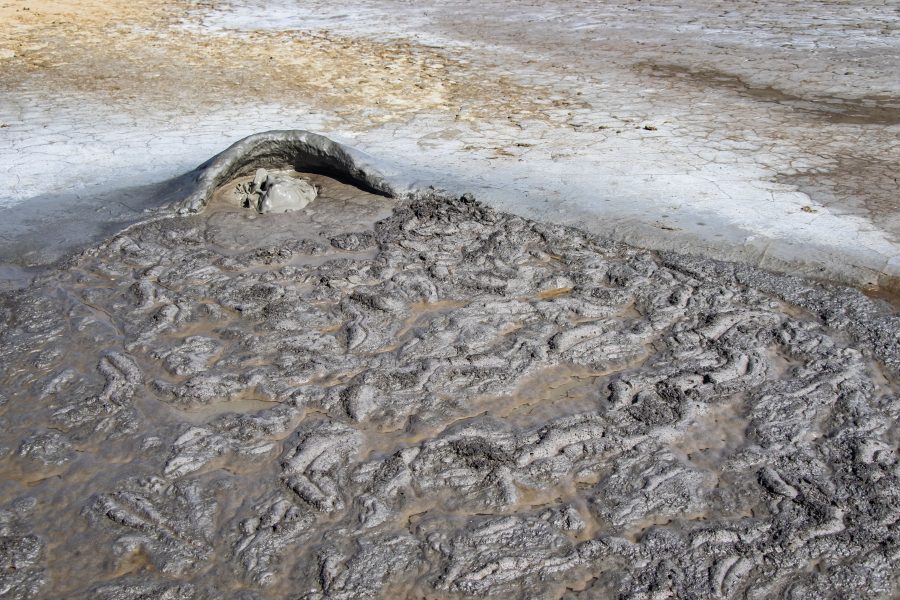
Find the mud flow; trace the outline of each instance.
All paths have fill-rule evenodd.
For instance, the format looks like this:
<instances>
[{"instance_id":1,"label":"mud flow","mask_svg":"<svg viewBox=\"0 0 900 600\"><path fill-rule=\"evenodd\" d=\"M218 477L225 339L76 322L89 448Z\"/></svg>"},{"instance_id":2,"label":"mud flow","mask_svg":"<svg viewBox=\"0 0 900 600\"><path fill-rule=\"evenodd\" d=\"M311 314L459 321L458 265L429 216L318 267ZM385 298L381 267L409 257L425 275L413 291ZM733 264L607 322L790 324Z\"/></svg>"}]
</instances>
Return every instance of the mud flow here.
<instances>
[{"instance_id":1,"label":"mud flow","mask_svg":"<svg viewBox=\"0 0 900 600\"><path fill-rule=\"evenodd\" d=\"M293 173L317 187L319 197L300 212L261 215L241 207L234 190L247 179L228 182L201 215L144 222L0 299L0 598L436 598L889 597L897 593L898 519L898 318L889 306L855 292L684 256L650 254L580 232L495 212L467 198L400 201L373 195L322 176Z\"/></svg>"}]
</instances>

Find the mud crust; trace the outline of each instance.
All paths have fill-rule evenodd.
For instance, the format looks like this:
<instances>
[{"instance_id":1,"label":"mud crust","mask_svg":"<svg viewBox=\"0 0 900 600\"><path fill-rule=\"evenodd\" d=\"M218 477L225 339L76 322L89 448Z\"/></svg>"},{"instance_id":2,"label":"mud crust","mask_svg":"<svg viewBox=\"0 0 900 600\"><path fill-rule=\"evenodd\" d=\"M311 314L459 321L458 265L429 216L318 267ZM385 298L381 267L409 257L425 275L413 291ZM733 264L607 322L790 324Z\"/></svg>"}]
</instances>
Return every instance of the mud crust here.
<instances>
[{"instance_id":1,"label":"mud crust","mask_svg":"<svg viewBox=\"0 0 900 600\"><path fill-rule=\"evenodd\" d=\"M0 301L0 598L430 598L895 597L900 493L897 426L900 320L889 306L852 289L828 286L732 264L640 250L581 232L497 212L466 197L411 194L360 156L311 133L267 133L240 143L192 173L181 215L136 225ZM303 212L261 216L223 202L220 191L258 166L308 168L321 196ZM380 195L325 177L338 172Z\"/></svg>"}]
</instances>

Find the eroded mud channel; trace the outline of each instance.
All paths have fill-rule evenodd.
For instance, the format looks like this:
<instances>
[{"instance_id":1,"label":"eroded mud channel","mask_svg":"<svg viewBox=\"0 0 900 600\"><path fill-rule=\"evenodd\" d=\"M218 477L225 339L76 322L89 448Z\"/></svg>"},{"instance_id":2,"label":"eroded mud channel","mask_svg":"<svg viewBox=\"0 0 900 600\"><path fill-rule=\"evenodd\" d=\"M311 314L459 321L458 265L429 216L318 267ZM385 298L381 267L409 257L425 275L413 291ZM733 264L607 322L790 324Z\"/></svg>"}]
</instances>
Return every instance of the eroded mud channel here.
<instances>
[{"instance_id":1,"label":"eroded mud channel","mask_svg":"<svg viewBox=\"0 0 900 600\"><path fill-rule=\"evenodd\" d=\"M399 202L314 175L320 196L302 212L258 215L228 200L232 181L203 214L138 225L22 290L2 295L0 434L0 598L456 598L482 596L535 598L888 597L898 592L898 317L854 290L816 288L804 281L685 257L649 254L565 228L496 213L468 199Z\"/></svg>"}]
</instances>

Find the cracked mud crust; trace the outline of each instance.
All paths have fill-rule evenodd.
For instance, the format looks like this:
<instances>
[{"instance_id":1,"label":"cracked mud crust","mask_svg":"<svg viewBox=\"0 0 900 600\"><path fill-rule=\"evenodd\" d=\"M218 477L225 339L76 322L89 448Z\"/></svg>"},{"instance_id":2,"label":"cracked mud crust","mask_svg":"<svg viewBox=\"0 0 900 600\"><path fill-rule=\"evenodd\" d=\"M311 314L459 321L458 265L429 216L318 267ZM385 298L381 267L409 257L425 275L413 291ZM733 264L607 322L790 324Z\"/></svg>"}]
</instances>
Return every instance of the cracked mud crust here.
<instances>
[{"instance_id":1,"label":"cracked mud crust","mask_svg":"<svg viewBox=\"0 0 900 600\"><path fill-rule=\"evenodd\" d=\"M102 221L116 226L146 208L154 185L193 168L197 160L259 130L300 128L332 132L341 141L401 167L413 178L460 195L470 191L491 207L537 220L575 226L634 245L752 263L763 268L897 291L900 280L900 206L896 195L900 116L900 22L895 6L882 0L755 1L701 0L623 2L571 0L417 0L232 0L223 3L200 0L4 0L0 5L0 189L0 207L15 207L0 224L0 257L29 255L29 264L45 264L59 258L43 247L27 247L27 239L72 237Z\"/></svg>"},{"instance_id":2,"label":"cracked mud crust","mask_svg":"<svg viewBox=\"0 0 900 600\"><path fill-rule=\"evenodd\" d=\"M139 224L22 290L0 296L0 598L434 598L893 597L898 592L898 388L900 321L888 306L845 288L824 288L746 267L637 250L574 230L496 212L468 198L401 201L370 194L320 175L306 175L321 192L316 202L294 214L260 215L225 202L226 182L203 213Z\"/></svg>"}]
</instances>

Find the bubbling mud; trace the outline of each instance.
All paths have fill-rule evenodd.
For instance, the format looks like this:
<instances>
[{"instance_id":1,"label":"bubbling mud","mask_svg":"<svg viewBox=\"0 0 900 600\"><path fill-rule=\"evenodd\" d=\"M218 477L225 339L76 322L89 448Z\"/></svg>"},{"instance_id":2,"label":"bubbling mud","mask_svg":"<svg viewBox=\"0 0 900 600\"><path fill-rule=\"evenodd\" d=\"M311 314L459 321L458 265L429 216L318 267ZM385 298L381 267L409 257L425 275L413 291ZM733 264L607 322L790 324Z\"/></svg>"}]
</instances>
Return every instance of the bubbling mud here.
<instances>
[{"instance_id":1,"label":"bubbling mud","mask_svg":"<svg viewBox=\"0 0 900 600\"><path fill-rule=\"evenodd\" d=\"M368 193L321 175L303 174L318 191L316 200L297 212L259 215L233 200L237 178L224 182L201 214L144 222L75 258L64 268L40 276L29 288L5 293L0 304L0 598L432 598L891 597L898 590L898 384L900 323L889 307L855 292L700 259L648 253L569 229L495 212L468 198L399 200Z\"/></svg>"}]
</instances>

